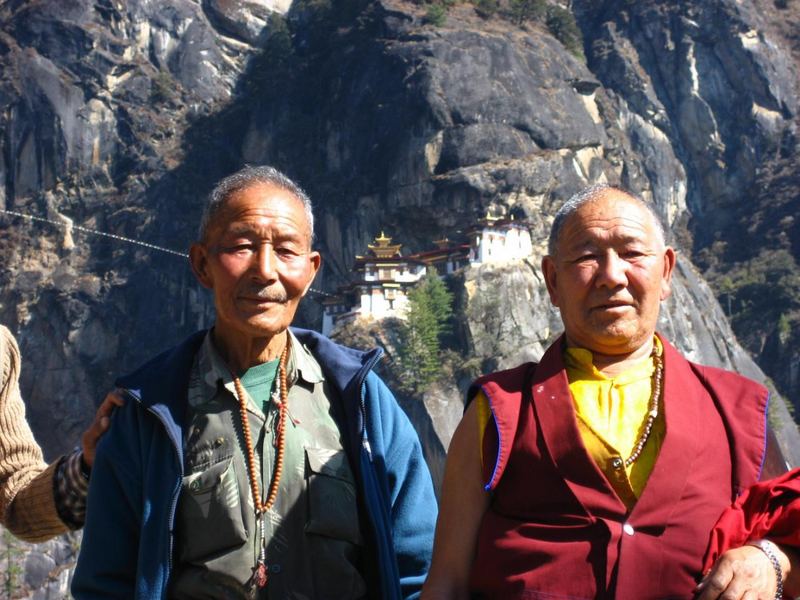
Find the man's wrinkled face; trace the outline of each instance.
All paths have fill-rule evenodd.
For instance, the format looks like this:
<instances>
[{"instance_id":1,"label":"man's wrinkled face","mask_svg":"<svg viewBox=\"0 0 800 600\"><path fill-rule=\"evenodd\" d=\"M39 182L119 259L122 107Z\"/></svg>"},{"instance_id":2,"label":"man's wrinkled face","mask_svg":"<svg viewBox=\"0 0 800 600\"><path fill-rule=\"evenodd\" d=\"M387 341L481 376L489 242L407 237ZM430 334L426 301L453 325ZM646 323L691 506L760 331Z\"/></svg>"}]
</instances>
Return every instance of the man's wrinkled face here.
<instances>
[{"instance_id":1,"label":"man's wrinkled face","mask_svg":"<svg viewBox=\"0 0 800 600\"><path fill-rule=\"evenodd\" d=\"M311 233L302 202L288 191L271 185L258 183L232 194L209 224L206 239L192 247L191 258L193 269L200 282L213 291L217 316L215 327L218 333L240 335L252 338L270 338L288 328L293 319L300 301L308 290L320 265L320 254L310 250Z\"/></svg>"},{"instance_id":2,"label":"man's wrinkled face","mask_svg":"<svg viewBox=\"0 0 800 600\"><path fill-rule=\"evenodd\" d=\"M617 355L633 352L647 342L654 335L661 301L669 297L671 276L675 263L675 252L665 246L653 217L647 209L620 191L608 190L599 197L584 204L565 221L559 237L555 256L544 258L543 269L551 301L560 309L568 343L600 354Z\"/></svg>"}]
</instances>

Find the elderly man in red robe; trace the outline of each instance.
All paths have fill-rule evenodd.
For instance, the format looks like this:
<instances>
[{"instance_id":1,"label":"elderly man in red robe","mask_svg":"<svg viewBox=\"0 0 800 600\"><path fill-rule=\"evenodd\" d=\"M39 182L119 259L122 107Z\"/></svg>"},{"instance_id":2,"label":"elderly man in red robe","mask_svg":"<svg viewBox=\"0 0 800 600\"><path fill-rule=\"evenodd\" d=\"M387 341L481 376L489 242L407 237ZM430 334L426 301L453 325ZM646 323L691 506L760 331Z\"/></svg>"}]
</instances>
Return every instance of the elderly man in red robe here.
<instances>
[{"instance_id":1,"label":"elderly man in red robe","mask_svg":"<svg viewBox=\"0 0 800 600\"><path fill-rule=\"evenodd\" d=\"M715 539L737 542L715 550L713 568L705 563L711 531L726 506L760 480L767 450L767 389L737 374L689 362L655 330L661 302L668 297L676 256L652 207L627 192L610 186L595 186L571 198L556 215L542 267L551 301L560 311L565 331L536 364L530 363L478 379L470 390L468 407L452 441L447 462L432 567L423 592L424 600L468 598L527 599L770 599L800 592L796 553L785 535L771 538L769 527L747 530L762 538L716 532ZM757 505L757 512L770 508L767 500ZM753 492L751 499L769 497Z\"/></svg>"}]
</instances>

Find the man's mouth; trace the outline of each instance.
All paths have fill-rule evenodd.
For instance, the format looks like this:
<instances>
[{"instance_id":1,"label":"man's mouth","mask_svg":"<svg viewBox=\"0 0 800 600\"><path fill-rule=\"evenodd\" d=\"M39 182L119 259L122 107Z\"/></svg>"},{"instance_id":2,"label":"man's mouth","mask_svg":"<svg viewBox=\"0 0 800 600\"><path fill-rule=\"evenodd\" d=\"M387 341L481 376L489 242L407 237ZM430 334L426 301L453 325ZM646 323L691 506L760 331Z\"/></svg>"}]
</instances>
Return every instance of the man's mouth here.
<instances>
[{"instance_id":1,"label":"man's mouth","mask_svg":"<svg viewBox=\"0 0 800 600\"><path fill-rule=\"evenodd\" d=\"M628 308L633 306L630 302L618 301L608 301L603 303L597 304L591 308L594 310L604 310L623 309Z\"/></svg>"},{"instance_id":2,"label":"man's mouth","mask_svg":"<svg viewBox=\"0 0 800 600\"><path fill-rule=\"evenodd\" d=\"M272 298L250 297L240 297L240 300L253 303L260 304L283 304L285 301L279 298Z\"/></svg>"},{"instance_id":3,"label":"man's mouth","mask_svg":"<svg viewBox=\"0 0 800 600\"><path fill-rule=\"evenodd\" d=\"M239 299L248 302L259 304L283 304L287 302L287 298L285 294L272 290L251 290L239 296Z\"/></svg>"}]
</instances>

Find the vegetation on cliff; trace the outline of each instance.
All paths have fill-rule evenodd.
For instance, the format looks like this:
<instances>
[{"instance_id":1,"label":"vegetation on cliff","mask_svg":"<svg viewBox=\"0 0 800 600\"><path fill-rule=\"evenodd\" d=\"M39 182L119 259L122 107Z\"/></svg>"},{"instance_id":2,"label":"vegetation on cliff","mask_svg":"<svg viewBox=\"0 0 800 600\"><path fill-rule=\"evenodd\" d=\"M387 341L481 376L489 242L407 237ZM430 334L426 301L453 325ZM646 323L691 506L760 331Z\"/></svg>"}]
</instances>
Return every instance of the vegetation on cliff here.
<instances>
[{"instance_id":1,"label":"vegetation on cliff","mask_svg":"<svg viewBox=\"0 0 800 600\"><path fill-rule=\"evenodd\" d=\"M463 0L462 4L468 3L473 5L477 14L486 19L497 17L504 19L520 27L528 22L537 23L544 27L574 55L583 58L583 42L581 32L571 11L557 3L544 0ZM437 27L445 25L448 10L459 2L455 0L413 0L426 5L426 21Z\"/></svg>"},{"instance_id":2,"label":"vegetation on cliff","mask_svg":"<svg viewBox=\"0 0 800 600\"><path fill-rule=\"evenodd\" d=\"M439 277L433 273L428 273L408 295L409 308L405 319L400 326L397 350L398 360L394 370L402 389L407 392L421 394L438 378L442 375L442 341L451 331L450 320L452 316L452 295Z\"/></svg>"},{"instance_id":3,"label":"vegetation on cliff","mask_svg":"<svg viewBox=\"0 0 800 600\"><path fill-rule=\"evenodd\" d=\"M732 208L729 222L713 235L712 239L699 247L696 253L698 264L713 287L739 339L756 358L780 389L790 393L797 391L800 377L797 366L800 353L800 267L796 258L800 255L800 176L800 169L793 158L769 161L760 171L757 179L748 194L750 201Z\"/></svg>"}]
</instances>

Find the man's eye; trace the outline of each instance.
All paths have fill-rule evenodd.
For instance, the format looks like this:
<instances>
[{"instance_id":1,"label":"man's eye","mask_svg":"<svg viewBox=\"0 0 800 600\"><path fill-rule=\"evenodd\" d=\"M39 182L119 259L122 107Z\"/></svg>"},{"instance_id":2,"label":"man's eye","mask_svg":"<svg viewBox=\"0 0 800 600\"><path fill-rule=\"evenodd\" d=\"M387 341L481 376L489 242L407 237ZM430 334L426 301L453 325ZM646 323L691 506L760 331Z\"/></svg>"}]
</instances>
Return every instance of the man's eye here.
<instances>
[{"instance_id":1,"label":"man's eye","mask_svg":"<svg viewBox=\"0 0 800 600\"><path fill-rule=\"evenodd\" d=\"M283 258L290 259L295 257L299 255L299 254L294 248L290 247L285 247L281 246L274 249L275 253L279 256Z\"/></svg>"},{"instance_id":2,"label":"man's eye","mask_svg":"<svg viewBox=\"0 0 800 600\"><path fill-rule=\"evenodd\" d=\"M222 247L221 249L224 253L241 255L254 253L255 249L255 245L248 243L243 243Z\"/></svg>"},{"instance_id":3,"label":"man's eye","mask_svg":"<svg viewBox=\"0 0 800 600\"><path fill-rule=\"evenodd\" d=\"M588 253L578 256L575 260L576 263L584 263L594 261L598 258L595 254Z\"/></svg>"}]
</instances>

